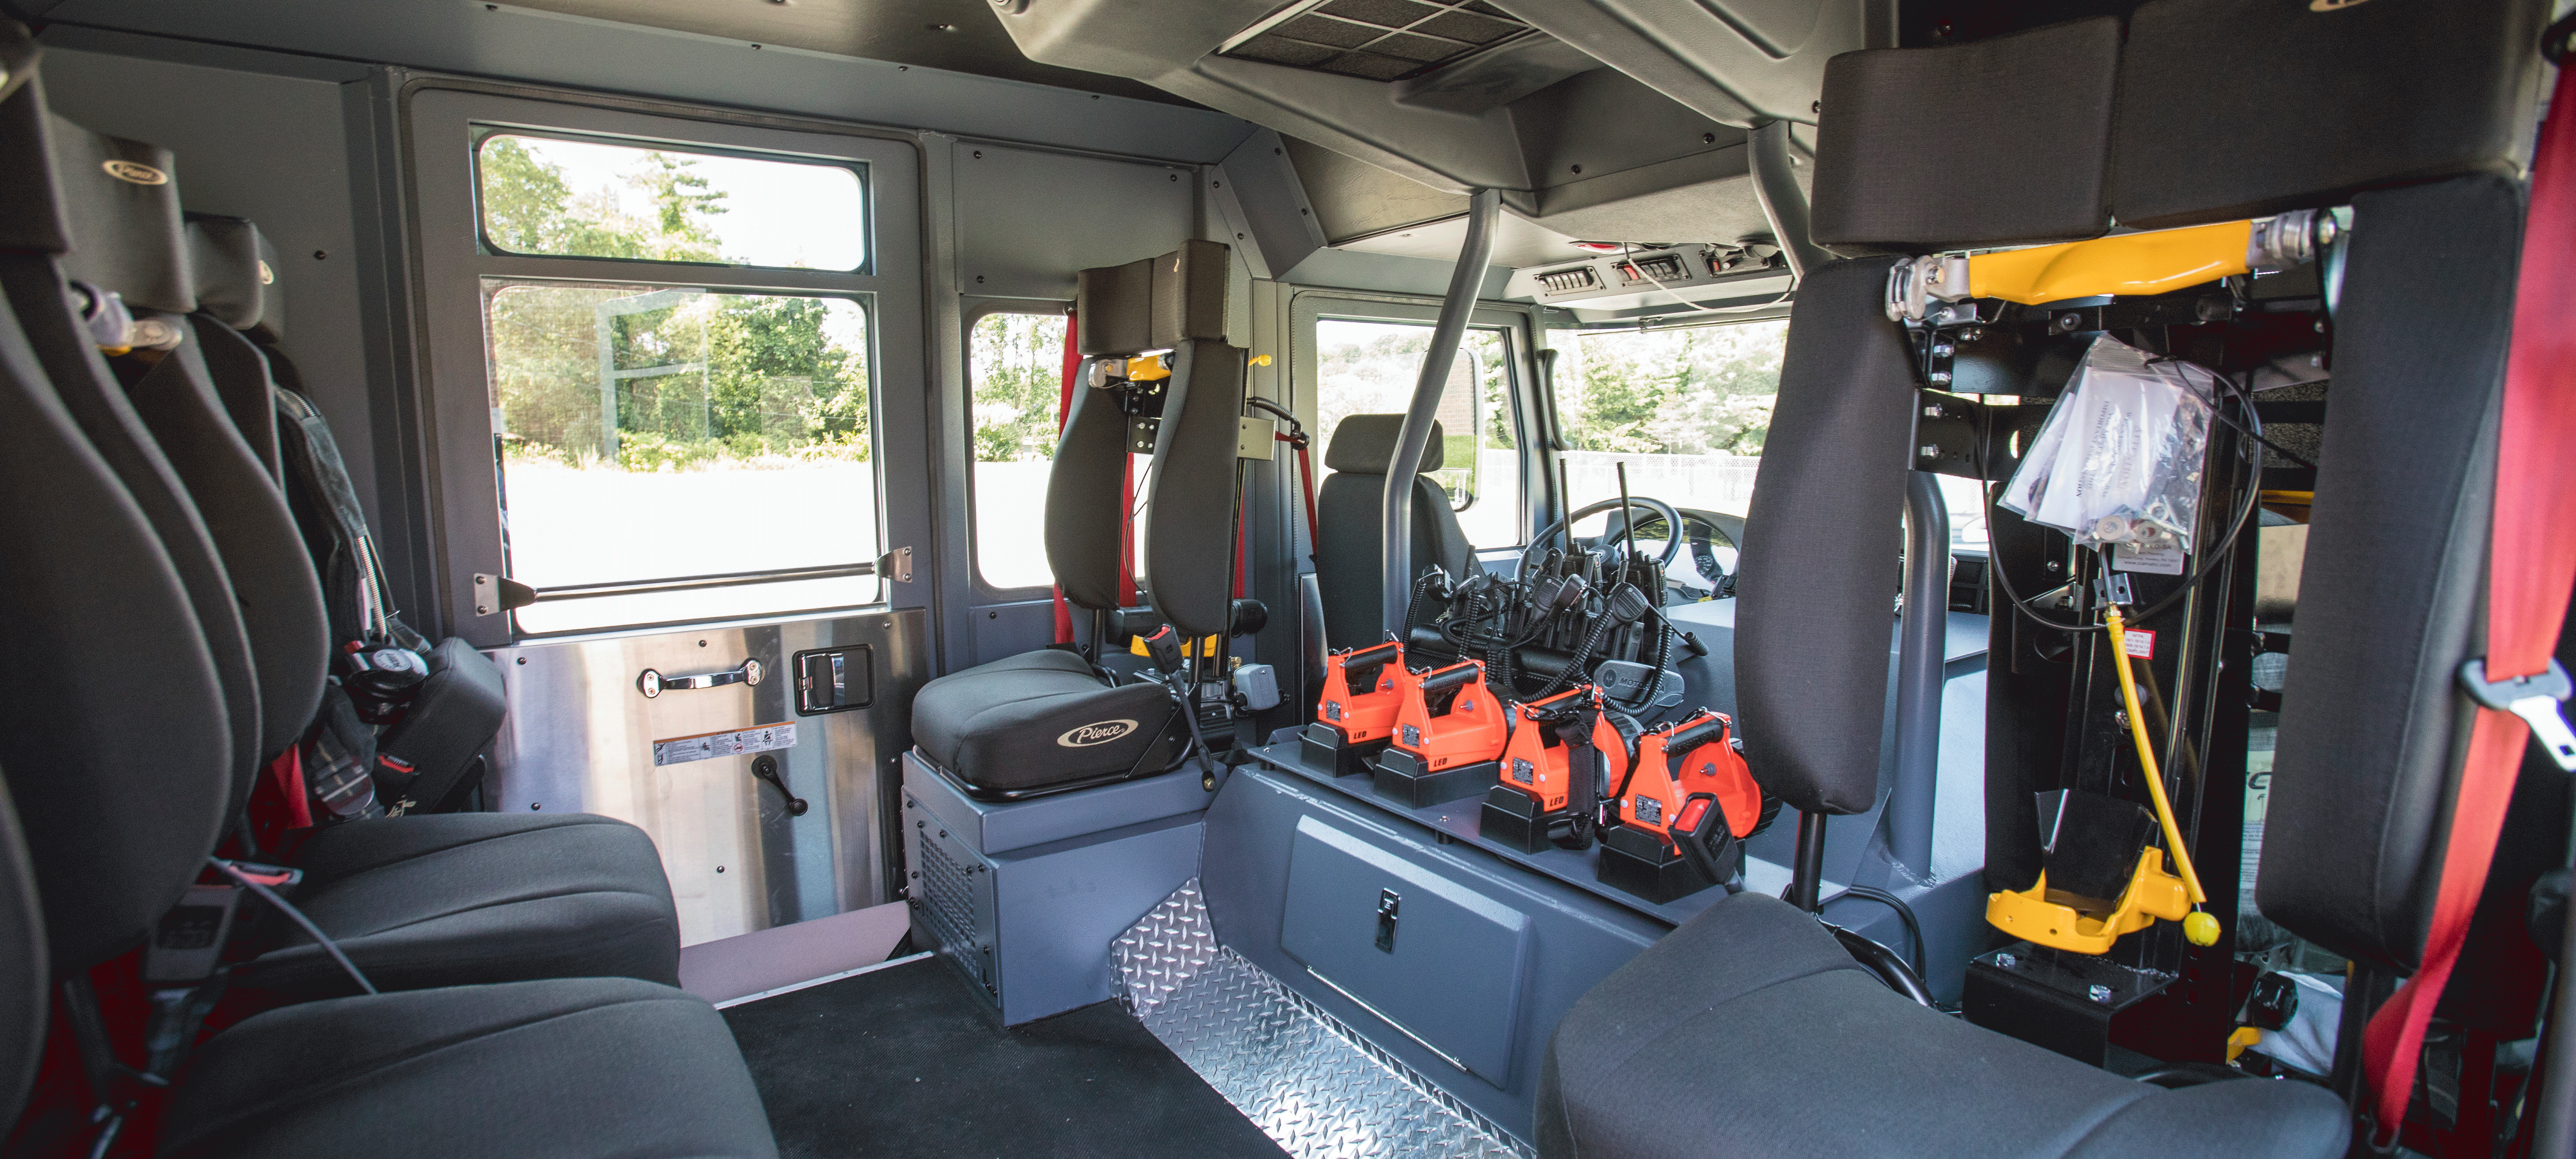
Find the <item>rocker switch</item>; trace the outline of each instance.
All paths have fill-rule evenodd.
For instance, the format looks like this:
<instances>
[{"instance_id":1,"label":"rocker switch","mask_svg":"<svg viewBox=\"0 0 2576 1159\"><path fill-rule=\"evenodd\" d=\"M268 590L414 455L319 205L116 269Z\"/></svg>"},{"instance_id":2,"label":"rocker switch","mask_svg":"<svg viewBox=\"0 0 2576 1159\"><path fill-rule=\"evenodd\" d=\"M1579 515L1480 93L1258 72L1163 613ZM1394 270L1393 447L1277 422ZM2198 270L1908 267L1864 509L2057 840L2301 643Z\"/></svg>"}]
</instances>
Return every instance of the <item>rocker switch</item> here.
<instances>
[{"instance_id":1,"label":"rocker switch","mask_svg":"<svg viewBox=\"0 0 2576 1159\"><path fill-rule=\"evenodd\" d=\"M1377 908L1377 929L1374 946L1382 952L1392 955L1401 896L1391 889L1382 889Z\"/></svg>"}]
</instances>

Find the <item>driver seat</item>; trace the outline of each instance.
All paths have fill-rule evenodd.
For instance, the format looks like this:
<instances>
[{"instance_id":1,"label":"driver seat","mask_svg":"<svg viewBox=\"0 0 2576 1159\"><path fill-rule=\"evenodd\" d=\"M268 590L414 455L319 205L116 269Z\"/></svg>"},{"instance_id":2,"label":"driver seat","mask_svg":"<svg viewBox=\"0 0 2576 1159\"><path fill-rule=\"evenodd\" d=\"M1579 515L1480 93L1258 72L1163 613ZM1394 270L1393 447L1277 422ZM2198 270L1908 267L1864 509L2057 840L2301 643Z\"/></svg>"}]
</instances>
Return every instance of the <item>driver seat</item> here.
<instances>
[{"instance_id":1,"label":"driver seat","mask_svg":"<svg viewBox=\"0 0 2576 1159\"><path fill-rule=\"evenodd\" d=\"M1404 414L1362 414L1345 417L1335 430L1324 455L1327 472L1315 499L1320 533L1315 544L1316 575L1328 649L1335 650L1374 645L1382 639L1380 616L1383 587L1383 504L1387 470L1394 457ZM1428 475L1443 468L1444 432L1435 420L1414 482L1412 548L1416 578L1436 564L1454 578L1463 578L1480 570L1443 488ZM1425 642L1448 647L1436 638Z\"/></svg>"}]
</instances>

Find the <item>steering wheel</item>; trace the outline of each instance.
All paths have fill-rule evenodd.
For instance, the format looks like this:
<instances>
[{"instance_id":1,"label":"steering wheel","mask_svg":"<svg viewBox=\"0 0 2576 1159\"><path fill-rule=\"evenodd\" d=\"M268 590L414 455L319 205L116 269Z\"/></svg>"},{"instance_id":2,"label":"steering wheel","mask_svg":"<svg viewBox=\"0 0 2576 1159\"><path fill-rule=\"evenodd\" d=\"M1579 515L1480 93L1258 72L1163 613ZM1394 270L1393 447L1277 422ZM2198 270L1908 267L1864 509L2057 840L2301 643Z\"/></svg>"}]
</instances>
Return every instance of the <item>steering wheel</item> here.
<instances>
[{"instance_id":1,"label":"steering wheel","mask_svg":"<svg viewBox=\"0 0 2576 1159\"><path fill-rule=\"evenodd\" d=\"M1681 550L1686 537L1679 533L1685 522L1678 509L1663 500L1646 497L1633 497L1625 500L1609 499L1590 504L1551 524L1533 536L1521 554L1515 574L1525 574L1530 564L1531 554L1561 531L1590 515L1630 507L1643 509L1663 517L1673 533L1666 536L1657 565L1659 570L1669 565Z\"/></svg>"}]
</instances>

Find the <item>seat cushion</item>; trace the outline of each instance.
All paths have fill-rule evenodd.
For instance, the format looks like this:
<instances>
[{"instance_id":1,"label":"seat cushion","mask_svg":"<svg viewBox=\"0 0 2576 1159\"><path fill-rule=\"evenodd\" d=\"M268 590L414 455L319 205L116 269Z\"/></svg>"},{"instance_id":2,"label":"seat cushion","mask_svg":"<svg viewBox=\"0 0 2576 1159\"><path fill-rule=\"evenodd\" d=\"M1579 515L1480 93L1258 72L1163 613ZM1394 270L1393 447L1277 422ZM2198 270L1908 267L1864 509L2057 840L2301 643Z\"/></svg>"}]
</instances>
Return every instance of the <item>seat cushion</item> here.
<instances>
[{"instance_id":1,"label":"seat cushion","mask_svg":"<svg viewBox=\"0 0 2576 1159\"><path fill-rule=\"evenodd\" d=\"M566 977L628 977L676 985L680 938L673 898L656 849L645 832L621 821L587 814L537 815L469 813L376 819L318 830L292 860L307 876L294 901L383 990ZM353 984L321 948L297 930L282 945L236 970L236 983L315 997L357 992Z\"/></svg>"},{"instance_id":2,"label":"seat cushion","mask_svg":"<svg viewBox=\"0 0 2576 1159\"><path fill-rule=\"evenodd\" d=\"M333 999L270 1011L221 1033L198 1050L171 1097L158 1153L166 1159L341 1157L616 1159L766 1159L777 1154L761 1101L726 1024L707 1001L672 988L629 979L561 979Z\"/></svg>"},{"instance_id":3,"label":"seat cushion","mask_svg":"<svg viewBox=\"0 0 2576 1159\"><path fill-rule=\"evenodd\" d=\"M1177 716L1169 691L1157 683L1111 684L1077 653L1050 649L1017 655L931 680L915 696L912 725L915 742L925 757L974 789L1015 792L1119 776L1163 771L1181 751L1173 735Z\"/></svg>"},{"instance_id":4,"label":"seat cushion","mask_svg":"<svg viewBox=\"0 0 2576 1159\"><path fill-rule=\"evenodd\" d=\"M2170 1091L2120 1077L1911 1003L1863 970L1813 917L1766 895L1742 894L1719 901L1595 986L1559 1022L1542 1065L1536 1129L1542 1155L1591 1159L1652 1159L1725 1153L1774 1156L2160 1157L2235 1154L2332 1159L2345 1151L2346 1109L2330 1093L2308 1084L2247 1079Z\"/></svg>"}]
</instances>

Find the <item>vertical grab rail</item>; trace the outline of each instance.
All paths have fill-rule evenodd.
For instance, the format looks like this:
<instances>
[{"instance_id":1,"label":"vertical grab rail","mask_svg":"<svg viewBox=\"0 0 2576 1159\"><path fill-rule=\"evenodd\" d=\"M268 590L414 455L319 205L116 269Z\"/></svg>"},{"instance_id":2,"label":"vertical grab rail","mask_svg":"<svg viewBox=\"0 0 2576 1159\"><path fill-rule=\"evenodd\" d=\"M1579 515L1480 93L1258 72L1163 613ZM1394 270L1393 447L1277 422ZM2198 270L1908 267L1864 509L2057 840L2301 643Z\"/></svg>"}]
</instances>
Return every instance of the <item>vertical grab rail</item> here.
<instances>
[{"instance_id":1,"label":"vertical grab rail","mask_svg":"<svg viewBox=\"0 0 2576 1159\"><path fill-rule=\"evenodd\" d=\"M1500 201L1499 190L1477 190L1470 199L1466 236L1388 468L1382 507L1382 623L1386 632L1403 632L1414 567L1410 555L1414 480L1426 450L1430 428L1486 272Z\"/></svg>"},{"instance_id":2,"label":"vertical grab rail","mask_svg":"<svg viewBox=\"0 0 2576 1159\"><path fill-rule=\"evenodd\" d=\"M1930 880L1944 678L1950 549L1947 509L1933 473L1910 471L1907 483L1907 547L1903 589L1904 607L1899 636L1895 738L1895 778L1888 808L1891 853L1917 880Z\"/></svg>"}]
</instances>

